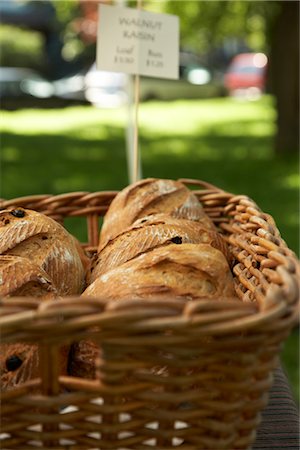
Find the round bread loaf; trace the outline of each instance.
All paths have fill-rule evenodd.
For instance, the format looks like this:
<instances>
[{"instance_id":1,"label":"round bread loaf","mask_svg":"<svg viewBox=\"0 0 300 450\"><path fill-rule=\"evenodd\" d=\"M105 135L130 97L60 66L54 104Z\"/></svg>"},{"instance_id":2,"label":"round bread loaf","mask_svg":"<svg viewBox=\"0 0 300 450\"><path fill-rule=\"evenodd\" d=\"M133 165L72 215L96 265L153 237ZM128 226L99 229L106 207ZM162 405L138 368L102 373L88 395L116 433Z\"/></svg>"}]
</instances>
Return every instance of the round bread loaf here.
<instances>
[{"instance_id":1,"label":"round bread loaf","mask_svg":"<svg viewBox=\"0 0 300 450\"><path fill-rule=\"evenodd\" d=\"M7 297L14 296L39 297L42 301L48 299L55 299L60 296L80 294L85 287L85 271L88 265L86 257L77 240L58 223L44 214L22 208L0 211L0 295ZM12 344L0 344L0 374L1 390L6 390L26 381L39 376L39 357L37 345L16 343ZM68 355L69 347L65 346L60 350L60 374L67 374Z\"/></svg>"},{"instance_id":2,"label":"round bread loaf","mask_svg":"<svg viewBox=\"0 0 300 450\"><path fill-rule=\"evenodd\" d=\"M58 293L47 273L36 264L30 260L26 258L13 255L0 255L0 297L16 296L27 296L42 297L45 299L56 297Z\"/></svg>"},{"instance_id":3,"label":"round bread loaf","mask_svg":"<svg viewBox=\"0 0 300 450\"><path fill-rule=\"evenodd\" d=\"M0 255L7 255L25 258L47 273L54 287L57 291L59 295L69 295L81 293L84 287L85 281L85 269L84 265L85 257L76 240L62 225L45 215L28 209L19 208L11 210L4 210L0 212ZM32 294L28 291L28 295Z\"/></svg>"},{"instance_id":4,"label":"round bread loaf","mask_svg":"<svg viewBox=\"0 0 300 450\"><path fill-rule=\"evenodd\" d=\"M69 356L68 375L79 377L87 379L95 379L97 374L97 360L100 360L101 354L101 350L97 344L90 340L82 340L84 341L77 342L71 345L71 348Z\"/></svg>"},{"instance_id":5,"label":"round bread loaf","mask_svg":"<svg viewBox=\"0 0 300 450\"><path fill-rule=\"evenodd\" d=\"M178 299L185 301L200 299L215 299L236 298L232 274L230 270L231 257L225 241L203 209L196 196L183 184L177 181L149 178L128 186L115 197L106 214L101 232L97 258L92 268L89 285L82 295L88 297L95 297L118 301L131 300L164 299ZM70 375L88 378L96 378L96 361L101 355L101 350L94 342L87 340L73 344L70 354L69 369Z\"/></svg>"},{"instance_id":6,"label":"round bread loaf","mask_svg":"<svg viewBox=\"0 0 300 450\"><path fill-rule=\"evenodd\" d=\"M1 390L6 391L12 389L17 386L24 383L29 380L40 377L39 368L39 361L38 346L24 343L15 343L13 344L1 344L0 361L0 368ZM67 369L69 348L66 346L60 349L59 364L59 370L61 375L67 375Z\"/></svg>"},{"instance_id":7,"label":"round bread loaf","mask_svg":"<svg viewBox=\"0 0 300 450\"><path fill-rule=\"evenodd\" d=\"M89 281L91 283L98 277L105 272L114 268L132 259L145 252L149 252L155 248L173 244L181 245L187 243L200 244L198 243L208 244L222 251L230 261L230 257L226 243L220 234L216 230L203 227L202 220L196 221L176 218L166 214L157 214L139 219L131 226L109 241L103 249L99 253Z\"/></svg>"},{"instance_id":8,"label":"round bread loaf","mask_svg":"<svg viewBox=\"0 0 300 450\"><path fill-rule=\"evenodd\" d=\"M178 218L193 220L201 220L204 225L209 228L214 228L213 223L205 213L202 206L195 195L182 183L174 180L149 178L138 181L130 185L118 193L112 202L104 218L103 224L100 235L99 251L111 240L134 223L138 219L150 215L162 213L171 215Z\"/></svg>"},{"instance_id":9,"label":"round bread loaf","mask_svg":"<svg viewBox=\"0 0 300 450\"><path fill-rule=\"evenodd\" d=\"M151 252L147 252L99 276L94 282L89 285L82 295L89 297L95 297L118 300L139 298L154 298L158 296L169 298L183 298L190 300L204 298L222 299L235 296L233 278L227 261L222 252L207 244L192 244L188 243L180 245L172 244L167 246L155 248Z\"/></svg>"}]
</instances>

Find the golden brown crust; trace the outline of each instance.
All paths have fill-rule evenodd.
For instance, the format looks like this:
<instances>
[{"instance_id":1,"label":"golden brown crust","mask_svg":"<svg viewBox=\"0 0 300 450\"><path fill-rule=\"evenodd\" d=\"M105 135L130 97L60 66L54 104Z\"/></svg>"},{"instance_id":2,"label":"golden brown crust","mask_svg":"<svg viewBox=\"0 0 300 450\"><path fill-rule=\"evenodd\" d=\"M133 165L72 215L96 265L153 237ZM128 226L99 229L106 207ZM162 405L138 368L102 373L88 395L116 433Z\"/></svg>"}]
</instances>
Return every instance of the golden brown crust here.
<instances>
[{"instance_id":1,"label":"golden brown crust","mask_svg":"<svg viewBox=\"0 0 300 450\"><path fill-rule=\"evenodd\" d=\"M206 221L206 226L213 227L213 223L205 214L201 204L185 185L175 180L149 178L130 185L118 193L112 202L105 216L100 235L99 251L112 239L134 223L137 219L150 215L162 213L172 215L175 217L193 220L197 220L201 219Z\"/></svg>"},{"instance_id":2,"label":"golden brown crust","mask_svg":"<svg viewBox=\"0 0 300 450\"><path fill-rule=\"evenodd\" d=\"M39 356L38 345L19 343L14 344L1 344L0 361L0 367L1 389L2 391L6 391L12 389L18 385L22 384L29 380L40 377L39 360ZM68 355L69 348L63 346L60 350L59 367L59 372L62 376L67 374Z\"/></svg>"},{"instance_id":3,"label":"golden brown crust","mask_svg":"<svg viewBox=\"0 0 300 450\"><path fill-rule=\"evenodd\" d=\"M45 299L52 298L57 296L57 291L47 273L36 264L26 258L10 255L0 255L0 296L4 297L7 296L29 296L42 297Z\"/></svg>"},{"instance_id":4,"label":"golden brown crust","mask_svg":"<svg viewBox=\"0 0 300 450\"><path fill-rule=\"evenodd\" d=\"M0 366L1 384L1 389L4 391L11 389L18 385L23 383L29 379L33 379L39 377L38 364L38 347L35 345L16 343L18 344L2 344L1 347Z\"/></svg>"},{"instance_id":5,"label":"golden brown crust","mask_svg":"<svg viewBox=\"0 0 300 450\"><path fill-rule=\"evenodd\" d=\"M159 300L177 299L184 302L201 298L219 300L227 298L236 298L230 265L231 257L225 241L204 211L196 196L189 191L183 184L176 181L150 178L130 185L118 194L113 201L104 219L104 223L101 231L97 257L89 281L89 285L82 295L117 301L154 299ZM82 341L72 345L69 368L71 375L86 378L96 378L96 362L100 355L99 347L91 341Z\"/></svg>"},{"instance_id":6,"label":"golden brown crust","mask_svg":"<svg viewBox=\"0 0 300 450\"><path fill-rule=\"evenodd\" d=\"M212 229L205 228L205 222L188 220L184 219L179 219L166 214L151 215L138 220L130 227L113 239L109 241L103 249L99 252L97 261L90 277L90 283L105 272L114 268L134 258L143 253L151 251L156 248L172 244L180 245L187 243L200 244L198 243L209 244L224 252L226 256L226 244L221 235Z\"/></svg>"},{"instance_id":7,"label":"golden brown crust","mask_svg":"<svg viewBox=\"0 0 300 450\"><path fill-rule=\"evenodd\" d=\"M221 299L235 296L232 274L224 255L218 250L207 244L185 244L179 245L171 244L165 247L160 247L139 256L101 275L81 294L88 297L95 297L118 300L140 298L154 298L160 296L185 298L187 300L203 298Z\"/></svg>"},{"instance_id":8,"label":"golden brown crust","mask_svg":"<svg viewBox=\"0 0 300 450\"><path fill-rule=\"evenodd\" d=\"M19 208L17 209L0 211L0 254L6 256L21 257L33 262L41 269L46 272L57 292L61 295L69 295L81 293L84 287L85 275L85 271L82 262L83 258L79 251L75 238L71 235L57 222L43 214L27 209ZM27 290L29 296L31 292Z\"/></svg>"},{"instance_id":9,"label":"golden brown crust","mask_svg":"<svg viewBox=\"0 0 300 450\"><path fill-rule=\"evenodd\" d=\"M13 296L29 296L38 297L42 300L49 299L55 299L59 296L76 294L80 294L84 288L85 278L85 271L89 265L76 239L71 235L57 222L43 214L23 208L17 208L0 212L0 295L8 297ZM39 376L39 358L37 346L23 343L15 344L1 344L0 373L1 389L6 390L26 381ZM60 354L60 374L66 374L69 347L62 347Z\"/></svg>"},{"instance_id":10,"label":"golden brown crust","mask_svg":"<svg viewBox=\"0 0 300 450\"><path fill-rule=\"evenodd\" d=\"M85 340L72 344L69 357L68 374L72 376L80 377L90 379L95 379L97 374L97 360L100 360L101 352L100 348L97 344L90 340Z\"/></svg>"}]
</instances>

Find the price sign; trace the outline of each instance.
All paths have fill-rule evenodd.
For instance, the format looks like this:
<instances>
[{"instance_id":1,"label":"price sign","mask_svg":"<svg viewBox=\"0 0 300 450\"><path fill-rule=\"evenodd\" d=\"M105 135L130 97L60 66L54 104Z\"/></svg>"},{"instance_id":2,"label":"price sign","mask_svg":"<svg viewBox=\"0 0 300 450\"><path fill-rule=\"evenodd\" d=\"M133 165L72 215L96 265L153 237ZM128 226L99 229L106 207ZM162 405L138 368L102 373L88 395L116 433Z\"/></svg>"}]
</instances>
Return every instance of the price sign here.
<instances>
[{"instance_id":1,"label":"price sign","mask_svg":"<svg viewBox=\"0 0 300 450\"><path fill-rule=\"evenodd\" d=\"M152 13L141 10L101 4L99 7L99 14L97 44L97 69L102 70L120 72L132 74L171 79L178 79L179 75L179 21L178 17L173 15Z\"/></svg>"}]
</instances>

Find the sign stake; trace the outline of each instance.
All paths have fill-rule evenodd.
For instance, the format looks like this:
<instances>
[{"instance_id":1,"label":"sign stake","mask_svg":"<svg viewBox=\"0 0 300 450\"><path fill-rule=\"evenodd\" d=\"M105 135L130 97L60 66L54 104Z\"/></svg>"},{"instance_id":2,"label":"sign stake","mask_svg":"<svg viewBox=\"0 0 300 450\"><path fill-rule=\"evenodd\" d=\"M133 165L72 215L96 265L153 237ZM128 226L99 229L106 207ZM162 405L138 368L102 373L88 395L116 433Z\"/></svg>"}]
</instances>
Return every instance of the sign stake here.
<instances>
[{"instance_id":1,"label":"sign stake","mask_svg":"<svg viewBox=\"0 0 300 450\"><path fill-rule=\"evenodd\" d=\"M127 0L116 0L119 6L99 4L99 13L100 17L97 36L97 68L104 71L123 73L133 75L128 84L128 123L126 137L127 165L130 184L142 178L141 161L141 149L139 143L139 125L140 81L140 76L178 80L179 52L179 18L173 15L152 13L142 10L142 0L136 0L136 8L127 8L121 7Z\"/></svg>"},{"instance_id":2,"label":"sign stake","mask_svg":"<svg viewBox=\"0 0 300 450\"><path fill-rule=\"evenodd\" d=\"M134 131L133 154L133 182L138 181L139 175L139 123L138 119L140 94L140 78L139 74L135 74L134 83ZM142 7L142 0L137 0L137 8L139 11Z\"/></svg>"}]
</instances>

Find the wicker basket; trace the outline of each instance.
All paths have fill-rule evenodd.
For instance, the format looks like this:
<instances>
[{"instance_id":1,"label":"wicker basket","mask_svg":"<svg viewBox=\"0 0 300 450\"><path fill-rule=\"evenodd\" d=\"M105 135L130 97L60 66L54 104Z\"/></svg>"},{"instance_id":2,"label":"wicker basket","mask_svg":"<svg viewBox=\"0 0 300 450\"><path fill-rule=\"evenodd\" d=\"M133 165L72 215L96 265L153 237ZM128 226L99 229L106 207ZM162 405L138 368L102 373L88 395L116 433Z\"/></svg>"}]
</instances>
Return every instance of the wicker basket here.
<instances>
[{"instance_id":1,"label":"wicker basket","mask_svg":"<svg viewBox=\"0 0 300 450\"><path fill-rule=\"evenodd\" d=\"M2 393L2 411L1 448L30 449L38 447L53 449L172 449L177 447L184 450L217 449L248 449L254 443L261 412L267 404L274 369L277 365L281 347L298 318L299 263L281 238L272 218L261 211L253 201L245 196L236 196L203 182L183 179L184 183L192 188L229 243L235 262L233 270L238 295L244 302L220 301L179 302L172 299L165 301L130 301L115 303L95 299L69 298L39 303L37 299L25 298L2 299L0 320L2 342L38 342L40 351L40 377L8 392ZM43 212L61 222L69 216L82 216L87 218L88 243L82 244L91 255L97 248L99 229L99 218L104 215L116 192L77 192L58 196L44 195L25 197L1 202L1 208L16 205ZM59 346L90 337L101 345L102 357L98 364L96 381L58 375Z\"/></svg>"}]
</instances>

